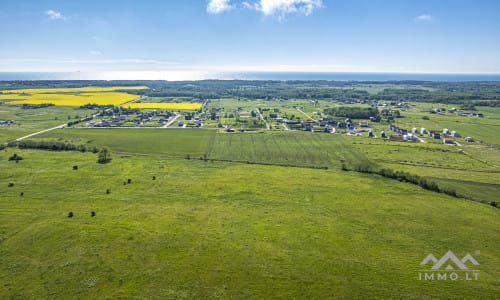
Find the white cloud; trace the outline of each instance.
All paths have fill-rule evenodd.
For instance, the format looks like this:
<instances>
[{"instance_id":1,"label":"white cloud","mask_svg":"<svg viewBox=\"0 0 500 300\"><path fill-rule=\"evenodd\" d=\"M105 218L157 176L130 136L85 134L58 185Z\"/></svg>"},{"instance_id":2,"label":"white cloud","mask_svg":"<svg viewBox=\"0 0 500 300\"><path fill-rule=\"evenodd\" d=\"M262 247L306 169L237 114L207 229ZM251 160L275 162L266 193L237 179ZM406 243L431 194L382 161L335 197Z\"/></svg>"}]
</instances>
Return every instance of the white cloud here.
<instances>
[{"instance_id":1,"label":"white cloud","mask_svg":"<svg viewBox=\"0 0 500 300\"><path fill-rule=\"evenodd\" d=\"M67 18L64 15L57 11L51 10L49 10L45 12L45 13L51 21L52 20L64 20Z\"/></svg>"},{"instance_id":2,"label":"white cloud","mask_svg":"<svg viewBox=\"0 0 500 300\"><path fill-rule=\"evenodd\" d=\"M221 13L225 11L231 10L233 8L230 4L230 0L210 0L207 6L207 12L211 14L217 14Z\"/></svg>"},{"instance_id":3,"label":"white cloud","mask_svg":"<svg viewBox=\"0 0 500 300\"><path fill-rule=\"evenodd\" d=\"M96 50L93 50L89 51L90 54L94 56L101 56L102 54L102 52Z\"/></svg>"},{"instance_id":4,"label":"white cloud","mask_svg":"<svg viewBox=\"0 0 500 300\"><path fill-rule=\"evenodd\" d=\"M288 14L293 13L301 13L307 16L311 14L314 10L322 7L323 5L322 0L261 0L254 6L265 15L278 15L279 17L283 17Z\"/></svg>"},{"instance_id":5,"label":"white cloud","mask_svg":"<svg viewBox=\"0 0 500 300\"><path fill-rule=\"evenodd\" d=\"M286 15L294 13L303 14L307 16L313 13L314 10L323 7L323 0L269 0L239 1L237 4L231 5L229 0L211 0L207 6L207 10L209 13L216 14L236 8L254 10L262 13L267 16L277 16L281 19L285 18Z\"/></svg>"},{"instance_id":6,"label":"white cloud","mask_svg":"<svg viewBox=\"0 0 500 300\"><path fill-rule=\"evenodd\" d=\"M245 9L253 9L257 8L255 6L255 4L252 4L248 2L244 1L243 3L242 1L242 7Z\"/></svg>"},{"instance_id":7,"label":"white cloud","mask_svg":"<svg viewBox=\"0 0 500 300\"><path fill-rule=\"evenodd\" d=\"M417 21L424 22L430 22L434 20L434 17L430 14L422 14L418 16L414 19Z\"/></svg>"}]
</instances>

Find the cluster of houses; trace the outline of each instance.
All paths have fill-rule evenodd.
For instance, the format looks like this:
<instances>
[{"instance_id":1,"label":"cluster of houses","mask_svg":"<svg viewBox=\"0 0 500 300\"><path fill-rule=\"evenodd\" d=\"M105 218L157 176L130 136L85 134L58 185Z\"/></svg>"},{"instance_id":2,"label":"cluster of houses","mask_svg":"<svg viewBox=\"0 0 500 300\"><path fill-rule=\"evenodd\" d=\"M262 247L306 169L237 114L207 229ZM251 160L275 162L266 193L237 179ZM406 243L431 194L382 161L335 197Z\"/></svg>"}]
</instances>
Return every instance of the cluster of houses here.
<instances>
[{"instance_id":1,"label":"cluster of houses","mask_svg":"<svg viewBox=\"0 0 500 300\"><path fill-rule=\"evenodd\" d=\"M437 139L442 139L443 144L456 145L454 138L461 136L456 131L445 128L442 130L428 130L425 128L414 128L410 131L391 124L389 127L390 130L397 134L389 137L392 140L410 141L414 141L418 139L416 136L419 134L422 136L426 136L430 138ZM463 141L470 142L474 142L474 139L470 137L466 137Z\"/></svg>"},{"instance_id":2,"label":"cluster of houses","mask_svg":"<svg viewBox=\"0 0 500 300\"><path fill-rule=\"evenodd\" d=\"M447 113L451 114L455 114L458 116L462 116L477 117L481 118L484 117L484 114L482 113L473 112L469 113L457 110L456 108L447 109L443 108L432 108L430 111L431 114L443 114Z\"/></svg>"},{"instance_id":3,"label":"cluster of houses","mask_svg":"<svg viewBox=\"0 0 500 300\"><path fill-rule=\"evenodd\" d=\"M0 125L8 125L15 124L15 121L13 120L0 120Z\"/></svg>"},{"instance_id":4,"label":"cluster of houses","mask_svg":"<svg viewBox=\"0 0 500 300\"><path fill-rule=\"evenodd\" d=\"M109 118L103 119L99 121L94 121L92 120L86 123L84 127L109 127L118 126L123 123L131 121L135 125L141 125L152 121L156 117L161 117L158 121L159 124L163 124L167 123L168 119L174 114L170 112L166 112L162 114L159 114L155 111L146 112L142 113L138 111L134 110L129 112L127 111L119 111L120 114L113 114L113 112L107 113L110 114Z\"/></svg>"}]
</instances>

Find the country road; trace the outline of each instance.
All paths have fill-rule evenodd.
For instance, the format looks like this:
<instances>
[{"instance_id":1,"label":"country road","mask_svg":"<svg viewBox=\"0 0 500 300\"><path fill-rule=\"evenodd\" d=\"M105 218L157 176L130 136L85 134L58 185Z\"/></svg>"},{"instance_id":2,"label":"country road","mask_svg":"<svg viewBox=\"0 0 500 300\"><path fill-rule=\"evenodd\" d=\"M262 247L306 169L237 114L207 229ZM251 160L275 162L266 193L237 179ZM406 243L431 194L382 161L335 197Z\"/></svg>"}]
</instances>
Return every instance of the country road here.
<instances>
[{"instance_id":1,"label":"country road","mask_svg":"<svg viewBox=\"0 0 500 300\"><path fill-rule=\"evenodd\" d=\"M31 137L48 132L53 130L60 129L67 127L67 124L63 124L61 125L47 129L36 132L22 137L16 139L15 141L19 141L18 142Z\"/></svg>"},{"instance_id":2,"label":"country road","mask_svg":"<svg viewBox=\"0 0 500 300\"><path fill-rule=\"evenodd\" d=\"M259 109L256 108L256 110L259 115L261 120L264 121L267 130L270 130L270 127L268 123L264 118Z\"/></svg>"},{"instance_id":3,"label":"country road","mask_svg":"<svg viewBox=\"0 0 500 300\"><path fill-rule=\"evenodd\" d=\"M177 120L181 115L177 113L174 112L174 113L176 116L171 120L163 126L163 128L167 128Z\"/></svg>"}]
</instances>

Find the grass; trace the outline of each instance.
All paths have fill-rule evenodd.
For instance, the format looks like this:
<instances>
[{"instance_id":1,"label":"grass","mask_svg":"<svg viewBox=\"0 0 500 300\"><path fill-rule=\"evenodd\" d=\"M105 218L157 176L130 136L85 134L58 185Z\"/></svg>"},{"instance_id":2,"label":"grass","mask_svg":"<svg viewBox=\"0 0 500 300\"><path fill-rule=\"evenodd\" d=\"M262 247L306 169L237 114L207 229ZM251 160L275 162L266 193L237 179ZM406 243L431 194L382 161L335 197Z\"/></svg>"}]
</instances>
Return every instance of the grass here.
<instances>
[{"instance_id":1,"label":"grass","mask_svg":"<svg viewBox=\"0 0 500 300\"><path fill-rule=\"evenodd\" d=\"M499 210L490 207L429 192L414 186L378 177L347 172L188 160L178 160L116 155L111 164L99 165L95 154L66 152L18 151L25 159L16 165L6 159L15 150L9 149L0 155L0 168L10 170L0 175L0 298L141 298L183 299L248 298L305 298L312 299L337 298L382 298L397 297L414 299L429 298L494 298L499 292ZM480 261L480 278L475 282L447 281L422 282L418 280L419 262L430 253L440 257L450 249L462 258L468 251ZM75 218L67 218L68 211L74 212ZM90 211L96 211L96 217L90 218ZM128 177L133 183L122 185ZM73 165L79 165L78 171L71 170ZM8 181L16 184L8 189Z\"/></svg>"},{"instance_id":2,"label":"grass","mask_svg":"<svg viewBox=\"0 0 500 300\"><path fill-rule=\"evenodd\" d=\"M0 125L0 144L42 130L64 124L70 121L74 121L77 117L82 118L88 115L92 115L96 111L83 109L78 109L73 107L59 106L53 106L35 109L23 109L18 106L0 104L0 120L13 120L17 123L8 126Z\"/></svg>"},{"instance_id":3,"label":"grass","mask_svg":"<svg viewBox=\"0 0 500 300\"><path fill-rule=\"evenodd\" d=\"M217 133L213 130L187 129L64 129L50 132L36 137L43 139L58 139L62 141L71 142L76 139L90 147L110 146L113 151L125 154L159 157L196 158L204 158L224 161L318 168L333 168L338 170L344 165L351 169L361 164L376 166L411 173L437 181L437 177L448 180L438 180L445 186L460 191L461 196L487 203L497 200L495 193L497 186L484 188L484 184L494 184L500 182L500 174L498 168L500 161L500 152L495 148L485 148L481 146L454 147L437 144L423 143L406 143L322 133L296 132L283 132L275 131L260 133ZM467 179L467 189L460 181Z\"/></svg>"},{"instance_id":4,"label":"grass","mask_svg":"<svg viewBox=\"0 0 500 300\"><path fill-rule=\"evenodd\" d=\"M110 147L112 151L124 154L137 154L145 156L162 157L171 157L184 158L188 155L193 158L197 158L205 153L207 145L216 132L212 130L182 129L174 128L143 129L137 128L96 129L69 128L69 129L58 130L38 136L43 139L56 139L70 141L76 139L81 139L89 147L99 147L106 146Z\"/></svg>"}]
</instances>

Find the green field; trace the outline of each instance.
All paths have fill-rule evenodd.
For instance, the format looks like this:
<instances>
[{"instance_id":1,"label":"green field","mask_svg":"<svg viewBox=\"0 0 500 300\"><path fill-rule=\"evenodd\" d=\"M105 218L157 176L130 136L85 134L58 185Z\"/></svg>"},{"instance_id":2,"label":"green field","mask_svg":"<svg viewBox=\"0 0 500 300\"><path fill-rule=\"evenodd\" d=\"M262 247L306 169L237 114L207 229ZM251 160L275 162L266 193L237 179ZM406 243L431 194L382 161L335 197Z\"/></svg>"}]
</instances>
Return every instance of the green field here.
<instances>
[{"instance_id":1,"label":"green field","mask_svg":"<svg viewBox=\"0 0 500 300\"><path fill-rule=\"evenodd\" d=\"M58 106L53 106L36 109L23 109L19 106L15 106L3 104L3 106L0 101L0 120L14 120L16 124L8 125L0 125L0 144L38 131L64 124L70 121L73 121L78 118L82 118L88 115L92 115L96 111L82 109L78 109L74 107Z\"/></svg>"},{"instance_id":2,"label":"green field","mask_svg":"<svg viewBox=\"0 0 500 300\"><path fill-rule=\"evenodd\" d=\"M394 124L403 128L449 129L459 131L458 146L443 145L442 140L423 137L421 143L399 142L367 137L367 128L358 128L360 136L326 133L316 124L314 133L305 131L300 125L288 128L277 122L272 114L295 121L310 120L321 121L323 109L340 106L367 107L374 104L361 97L377 97L389 88L389 95L413 89L438 92L449 85L372 83L347 85L324 82L271 83L234 87L218 81L190 83L179 88L156 82L146 97L156 100L202 99L203 93L222 93L226 98L214 98L190 120L182 112L178 120L194 126L194 117L203 120L203 128L144 128L158 125L158 118L132 128L63 128L40 134L3 149L4 142L90 115L95 111L64 107L29 109L0 104L0 120L16 120L16 125L0 126L0 299L385 299L496 299L500 293L500 215L498 195L500 191L500 107L476 107L484 118L428 113L432 107L452 108L454 104L416 103L400 108L381 98L390 110L401 109L401 117L393 119ZM468 252L479 262L479 266L466 265L479 272L479 280L465 280L463 270L459 280L419 280L419 273L430 268L419 264L431 252L438 260L451 249L460 261ZM58 145L77 145L80 152L19 148L36 142ZM438 186L437 191L403 177L392 179L380 170L416 176ZM111 163L98 164L96 151L105 146L111 148ZM382 121L369 123L378 137L380 130L388 131L389 123ZM217 126L219 122L238 131L230 134ZM260 108L265 122L249 113ZM15 153L24 159L17 162L8 160ZM464 136L472 136L476 142L463 143ZM210 91L205 85L222 85ZM367 120L353 119L354 124ZM265 95L251 100L252 95Z\"/></svg>"},{"instance_id":3,"label":"green field","mask_svg":"<svg viewBox=\"0 0 500 300\"><path fill-rule=\"evenodd\" d=\"M25 158L18 164L6 160L15 150L9 149L0 155L0 168L10 171L0 173L0 298L91 298L213 299L224 298L301 298L314 299L337 298L460 298L492 299L499 293L500 221L498 209L426 191L409 184L351 172L189 160L163 159L115 154L113 161L105 165L96 164L96 154L71 152L15 151ZM420 281L418 277L419 263L430 253L441 256L450 249L462 258L468 251L478 259L480 274L478 281ZM73 218L66 217L69 211L75 213ZM96 217L90 217L90 211L96 211ZM123 185L130 178L132 183Z\"/></svg>"},{"instance_id":4,"label":"green field","mask_svg":"<svg viewBox=\"0 0 500 300\"><path fill-rule=\"evenodd\" d=\"M496 148L474 145L454 147L429 143L405 143L359 137L352 137L335 134L288 131L273 131L261 133L223 133L212 130L188 129L61 129L38 136L34 139L49 139L70 142L75 140L92 147L110 146L113 151L122 154L148 156L163 158L173 157L180 158L200 158L223 161L291 166L340 169L343 164L350 168L363 164L369 164L398 171L404 171L441 182L442 186L450 187L459 191L462 196L486 203L497 201L496 193L499 189L500 175L500 151Z\"/></svg>"}]
</instances>

